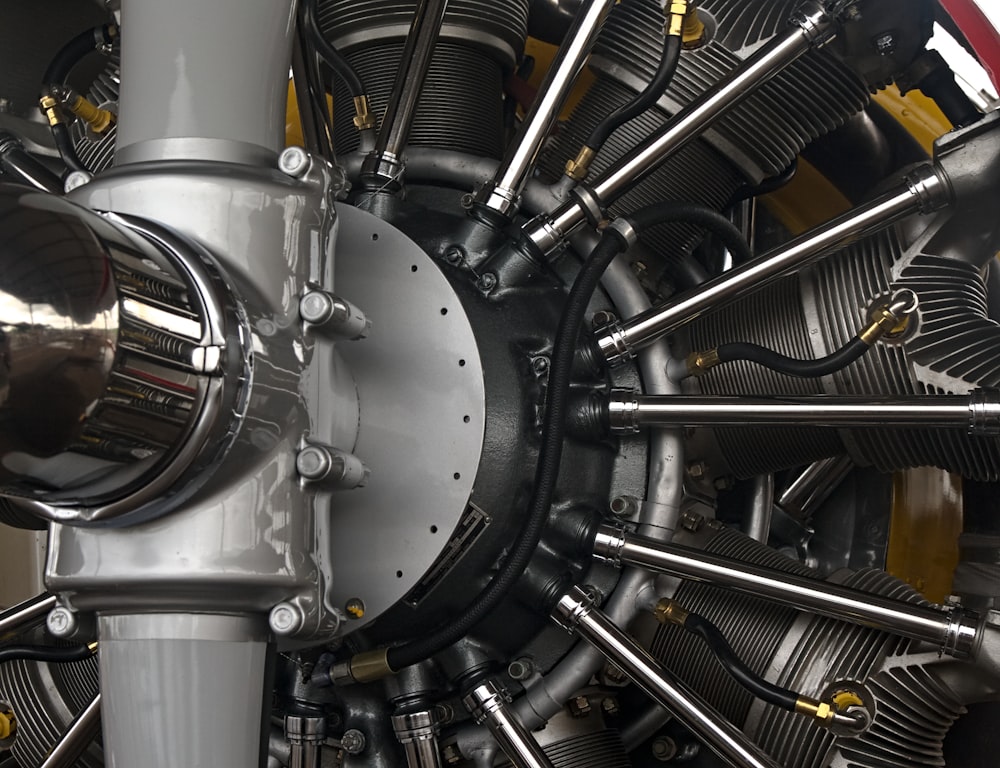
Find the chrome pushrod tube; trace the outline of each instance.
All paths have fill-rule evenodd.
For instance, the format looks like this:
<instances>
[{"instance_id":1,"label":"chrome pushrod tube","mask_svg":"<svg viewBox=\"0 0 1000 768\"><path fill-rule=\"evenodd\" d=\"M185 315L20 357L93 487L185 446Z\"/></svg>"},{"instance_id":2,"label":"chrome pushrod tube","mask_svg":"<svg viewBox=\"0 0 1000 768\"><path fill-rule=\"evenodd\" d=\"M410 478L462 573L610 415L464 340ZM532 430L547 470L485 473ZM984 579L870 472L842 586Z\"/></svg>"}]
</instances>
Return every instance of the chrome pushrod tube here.
<instances>
[{"instance_id":1,"label":"chrome pushrod tube","mask_svg":"<svg viewBox=\"0 0 1000 768\"><path fill-rule=\"evenodd\" d=\"M878 629L936 645L944 652L959 658L966 658L974 648L978 632L978 616L957 606L947 609L901 601L822 581L779 571L677 544L661 542L605 524L599 528L594 547L596 557L614 564L638 566L655 572L731 588L806 611Z\"/></svg>"},{"instance_id":2,"label":"chrome pushrod tube","mask_svg":"<svg viewBox=\"0 0 1000 768\"><path fill-rule=\"evenodd\" d=\"M608 401L609 425L613 433L632 434L644 427L685 427L798 426L856 428L928 428L963 429L974 436L1000 436L1000 390L976 390L968 395L856 396L790 396L778 397L668 396L613 392Z\"/></svg>"},{"instance_id":3,"label":"chrome pushrod tube","mask_svg":"<svg viewBox=\"0 0 1000 768\"><path fill-rule=\"evenodd\" d=\"M80 757L97 736L101 726L101 696L99 693L92 701L73 721L58 742L52 749L39 768L73 768Z\"/></svg>"},{"instance_id":4,"label":"chrome pushrod tube","mask_svg":"<svg viewBox=\"0 0 1000 768\"><path fill-rule=\"evenodd\" d=\"M463 698L463 702L470 713L479 725L485 724L504 752L516 768L553 768L551 761L511 709L510 699L506 691L490 679L476 686Z\"/></svg>"},{"instance_id":5,"label":"chrome pushrod tube","mask_svg":"<svg viewBox=\"0 0 1000 768\"><path fill-rule=\"evenodd\" d=\"M397 739L404 748L408 768L442 768L441 756L438 740L439 726L433 710L422 710L392 716L392 723Z\"/></svg>"},{"instance_id":6,"label":"chrome pushrod tube","mask_svg":"<svg viewBox=\"0 0 1000 768\"><path fill-rule=\"evenodd\" d=\"M821 3L809 0L790 19L792 26L788 31L772 39L723 79L680 111L656 134L613 164L589 185L581 185L574 190L572 198L549 215L542 215L525 225L524 235L544 254L552 253L574 229L586 220L600 218L600 210L640 182L679 149L702 133L720 117L742 102L764 84L812 48L825 44L836 35L836 20L829 15Z\"/></svg>"},{"instance_id":7,"label":"chrome pushrod tube","mask_svg":"<svg viewBox=\"0 0 1000 768\"><path fill-rule=\"evenodd\" d=\"M767 755L736 727L717 712L694 691L676 677L599 610L595 608L593 599L581 587L574 587L560 599L551 615L554 621L593 645L649 696L660 703L705 742L707 746L734 768L778 768L779 764Z\"/></svg>"},{"instance_id":8,"label":"chrome pushrod tube","mask_svg":"<svg viewBox=\"0 0 1000 768\"><path fill-rule=\"evenodd\" d=\"M537 97L511 143L494 177L477 192L475 199L476 206L495 212L507 220L518 210L520 195L529 178L541 147L553 127L601 28L616 0L587 0L575 16L562 44L539 89Z\"/></svg>"},{"instance_id":9,"label":"chrome pushrod tube","mask_svg":"<svg viewBox=\"0 0 1000 768\"><path fill-rule=\"evenodd\" d=\"M803 267L850 241L884 228L913 213L930 213L951 203L950 186L933 164L928 163L913 169L903 184L879 197L795 238L788 243L708 281L697 288L661 304L624 322L618 321L599 331L596 343L601 354L612 366L633 359L636 350L731 300L760 288L776 278Z\"/></svg>"},{"instance_id":10,"label":"chrome pushrod tube","mask_svg":"<svg viewBox=\"0 0 1000 768\"><path fill-rule=\"evenodd\" d=\"M49 612L57 606L57 597L49 593L41 593L0 613L0 641L10 635L22 632L44 622Z\"/></svg>"},{"instance_id":11,"label":"chrome pushrod tube","mask_svg":"<svg viewBox=\"0 0 1000 768\"><path fill-rule=\"evenodd\" d=\"M363 163L362 179L379 184L393 183L399 179L403 169L401 154L406 145L426 76L445 16L449 0L418 0L413 21L409 30L402 54L400 64L374 148Z\"/></svg>"}]
</instances>

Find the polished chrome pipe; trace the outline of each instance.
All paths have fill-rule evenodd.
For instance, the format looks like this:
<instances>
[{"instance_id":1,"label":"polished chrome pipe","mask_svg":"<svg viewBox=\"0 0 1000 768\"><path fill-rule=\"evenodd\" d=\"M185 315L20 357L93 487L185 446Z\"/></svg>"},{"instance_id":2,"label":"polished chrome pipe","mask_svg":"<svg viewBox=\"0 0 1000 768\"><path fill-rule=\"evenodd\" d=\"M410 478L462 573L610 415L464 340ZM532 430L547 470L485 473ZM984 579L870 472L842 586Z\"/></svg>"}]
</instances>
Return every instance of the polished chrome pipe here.
<instances>
[{"instance_id":1,"label":"polished chrome pipe","mask_svg":"<svg viewBox=\"0 0 1000 768\"><path fill-rule=\"evenodd\" d=\"M25 631L40 623L44 622L48 614L58 603L56 595L45 592L20 603L0 613L0 641L11 635Z\"/></svg>"},{"instance_id":2,"label":"polished chrome pipe","mask_svg":"<svg viewBox=\"0 0 1000 768\"><path fill-rule=\"evenodd\" d=\"M660 703L705 742L707 746L734 768L778 768L778 763L773 760L684 683L675 676L594 606L594 601L582 588L575 587L560 599L551 616L555 622L591 643L649 696Z\"/></svg>"},{"instance_id":3,"label":"polished chrome pipe","mask_svg":"<svg viewBox=\"0 0 1000 768\"><path fill-rule=\"evenodd\" d=\"M516 768L553 768L552 764L544 752L511 709L509 696L506 690L489 680L474 687L463 699L463 703L479 725L486 724L488 728L504 752Z\"/></svg>"},{"instance_id":4,"label":"polished chrome pipe","mask_svg":"<svg viewBox=\"0 0 1000 768\"><path fill-rule=\"evenodd\" d=\"M783 572L672 543L664 543L611 526L599 527L594 547L597 557L617 565L631 565L674 576L731 588L756 596L792 606L798 609L883 630L936 645L943 652L959 658L966 658L974 647L978 632L978 616L957 606L947 609L921 604L909 603L818 580Z\"/></svg>"},{"instance_id":5,"label":"polished chrome pipe","mask_svg":"<svg viewBox=\"0 0 1000 768\"><path fill-rule=\"evenodd\" d=\"M812 48L820 47L836 35L836 22L819 2L809 0L791 17L792 28L768 42L727 76L676 114L658 133L617 161L589 185L580 185L571 193L573 197L550 215L542 215L525 225L524 234L544 255L553 252L574 229L588 219L595 225L600 218L602 209L640 182L683 146L701 134L719 118L743 101L764 84Z\"/></svg>"},{"instance_id":6,"label":"polished chrome pipe","mask_svg":"<svg viewBox=\"0 0 1000 768\"><path fill-rule=\"evenodd\" d=\"M418 0L413 21L408 33L386 111L373 150L364 161L362 169L362 180L377 187L397 183L403 171L402 152L406 146L419 100L448 5L448 0Z\"/></svg>"},{"instance_id":7,"label":"polished chrome pipe","mask_svg":"<svg viewBox=\"0 0 1000 768\"><path fill-rule=\"evenodd\" d=\"M289 745L289 757L288 768L319 768L321 760L321 747L326 737L326 719L321 716L286 715L284 721L285 735Z\"/></svg>"},{"instance_id":8,"label":"polished chrome pipe","mask_svg":"<svg viewBox=\"0 0 1000 768\"><path fill-rule=\"evenodd\" d=\"M558 118L561 110L587 58L601 28L616 0L588 0L578 12L563 42L538 91L538 96L522 123L494 177L475 194L475 205L481 212L498 214L505 220L509 220L519 208L521 193L530 176L540 149Z\"/></svg>"},{"instance_id":9,"label":"polished chrome pipe","mask_svg":"<svg viewBox=\"0 0 1000 768\"><path fill-rule=\"evenodd\" d=\"M392 716L392 725L397 738L404 749L408 768L441 768L442 764L438 742L439 726L433 710L411 712Z\"/></svg>"},{"instance_id":10,"label":"polished chrome pipe","mask_svg":"<svg viewBox=\"0 0 1000 768\"><path fill-rule=\"evenodd\" d=\"M797 520L804 521L810 520L814 512L842 482L854 467L853 461L847 456L837 456L819 460L811 464L796 477L778 497L775 503L783 511Z\"/></svg>"},{"instance_id":11,"label":"polished chrome pipe","mask_svg":"<svg viewBox=\"0 0 1000 768\"><path fill-rule=\"evenodd\" d=\"M745 532L748 537L766 545L769 535L774 504L774 475L769 472L755 477L751 484L750 500L748 513L746 517Z\"/></svg>"},{"instance_id":12,"label":"polished chrome pipe","mask_svg":"<svg viewBox=\"0 0 1000 768\"><path fill-rule=\"evenodd\" d=\"M99 693L77 716L50 752L39 768L73 768L84 752L90 745L98 734L101 726L101 697Z\"/></svg>"},{"instance_id":13,"label":"polished chrome pipe","mask_svg":"<svg viewBox=\"0 0 1000 768\"><path fill-rule=\"evenodd\" d=\"M776 278L800 268L852 240L883 228L913 213L929 213L951 202L950 186L933 164L927 163L911 171L903 184L879 197L795 238L759 257L624 322L616 322L599 331L596 344L604 358L612 365L621 364L633 358L636 350L731 300L760 288Z\"/></svg>"},{"instance_id":14,"label":"polished chrome pipe","mask_svg":"<svg viewBox=\"0 0 1000 768\"><path fill-rule=\"evenodd\" d=\"M967 395L857 396L789 396L769 398L751 397L677 396L643 395L618 391L611 393L608 404L609 425L613 433L628 434L637 432L643 427L686 427L797 426L856 428L923 428L964 429L971 435L1000 436L1000 390L975 390Z\"/></svg>"}]
</instances>

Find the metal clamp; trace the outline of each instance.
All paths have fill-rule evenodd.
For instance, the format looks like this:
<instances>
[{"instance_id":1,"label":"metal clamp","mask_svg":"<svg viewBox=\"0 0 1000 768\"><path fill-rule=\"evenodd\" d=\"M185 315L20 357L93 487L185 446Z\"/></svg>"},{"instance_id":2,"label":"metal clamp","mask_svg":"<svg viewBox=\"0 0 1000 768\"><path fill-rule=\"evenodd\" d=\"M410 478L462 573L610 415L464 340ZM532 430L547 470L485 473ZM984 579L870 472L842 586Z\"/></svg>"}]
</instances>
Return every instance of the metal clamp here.
<instances>
[{"instance_id":1,"label":"metal clamp","mask_svg":"<svg viewBox=\"0 0 1000 768\"><path fill-rule=\"evenodd\" d=\"M639 404L635 393L629 390L615 389L611 393L608 403L608 410L609 426L612 433L619 434L634 434L639 432L641 427L638 417Z\"/></svg>"},{"instance_id":2,"label":"metal clamp","mask_svg":"<svg viewBox=\"0 0 1000 768\"><path fill-rule=\"evenodd\" d=\"M829 14L821 3L811 1L802 4L790 17L790 23L799 26L812 46L818 48L829 42L836 36L837 26L835 19Z\"/></svg>"},{"instance_id":3,"label":"metal clamp","mask_svg":"<svg viewBox=\"0 0 1000 768\"><path fill-rule=\"evenodd\" d=\"M969 434L974 436L993 437L1000 436L1000 390L992 389L977 389L970 393L969 409L970 415Z\"/></svg>"}]
</instances>

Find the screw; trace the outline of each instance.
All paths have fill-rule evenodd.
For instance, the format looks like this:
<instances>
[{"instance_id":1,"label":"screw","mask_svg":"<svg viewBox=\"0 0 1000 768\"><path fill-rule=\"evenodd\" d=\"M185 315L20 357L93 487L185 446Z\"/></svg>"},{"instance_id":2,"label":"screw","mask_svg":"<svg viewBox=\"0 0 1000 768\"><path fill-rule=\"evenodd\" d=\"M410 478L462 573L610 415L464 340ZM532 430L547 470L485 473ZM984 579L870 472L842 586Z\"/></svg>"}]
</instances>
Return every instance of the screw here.
<instances>
[{"instance_id":1,"label":"screw","mask_svg":"<svg viewBox=\"0 0 1000 768\"><path fill-rule=\"evenodd\" d=\"M602 700L601 706L604 713L610 716L616 716L619 714L620 710L617 700L613 697L607 697Z\"/></svg>"},{"instance_id":2,"label":"screw","mask_svg":"<svg viewBox=\"0 0 1000 768\"><path fill-rule=\"evenodd\" d=\"M460 203L461 207L465 210L469 210L473 207L474 201L474 196L471 194L464 194L461 198Z\"/></svg>"},{"instance_id":3,"label":"screw","mask_svg":"<svg viewBox=\"0 0 1000 768\"><path fill-rule=\"evenodd\" d=\"M347 729L340 740L342 749L349 754L354 755L360 754L365 749L366 743L366 739L363 733L357 729Z\"/></svg>"},{"instance_id":4,"label":"screw","mask_svg":"<svg viewBox=\"0 0 1000 768\"><path fill-rule=\"evenodd\" d=\"M457 764L462 761L462 756L456 745L450 744L444 746L443 751L444 761L451 765Z\"/></svg>"},{"instance_id":5,"label":"screw","mask_svg":"<svg viewBox=\"0 0 1000 768\"><path fill-rule=\"evenodd\" d=\"M586 696L577 696L570 700L569 705L570 714L575 718L583 717L591 711L591 706L589 700Z\"/></svg>"},{"instance_id":6,"label":"screw","mask_svg":"<svg viewBox=\"0 0 1000 768\"><path fill-rule=\"evenodd\" d=\"M66 607L61 606L57 606L50 611L46 620L47 627L49 632L56 637L61 638L67 638L73 635L76 631L78 627L78 621L76 615Z\"/></svg>"},{"instance_id":7,"label":"screw","mask_svg":"<svg viewBox=\"0 0 1000 768\"><path fill-rule=\"evenodd\" d=\"M549 359L545 356L538 356L533 359L531 365L535 374L540 375L545 374L549 368Z\"/></svg>"},{"instance_id":8,"label":"screw","mask_svg":"<svg viewBox=\"0 0 1000 768\"><path fill-rule=\"evenodd\" d=\"M655 740L652 745L652 753L654 758L659 761L664 762L672 760L677 752L677 747L675 742L670 737L663 737Z\"/></svg>"},{"instance_id":9,"label":"screw","mask_svg":"<svg viewBox=\"0 0 1000 768\"><path fill-rule=\"evenodd\" d=\"M64 183L64 191L68 193L87 184L92 180L92 176L90 173L83 171L74 171L67 176Z\"/></svg>"},{"instance_id":10,"label":"screw","mask_svg":"<svg viewBox=\"0 0 1000 768\"><path fill-rule=\"evenodd\" d=\"M704 462L700 461L688 463L686 468L687 474L691 477L697 479L703 477L706 471L706 466Z\"/></svg>"},{"instance_id":11,"label":"screw","mask_svg":"<svg viewBox=\"0 0 1000 768\"><path fill-rule=\"evenodd\" d=\"M269 626L276 635L283 636L289 636L298 631L303 625L305 618L300 608L291 603L285 602L274 605L269 616Z\"/></svg>"},{"instance_id":12,"label":"screw","mask_svg":"<svg viewBox=\"0 0 1000 768\"><path fill-rule=\"evenodd\" d=\"M511 662L508 666L507 670L508 674L513 680L522 681L531 677L535 671L535 666L532 659L528 657L522 657Z\"/></svg>"},{"instance_id":13,"label":"screw","mask_svg":"<svg viewBox=\"0 0 1000 768\"><path fill-rule=\"evenodd\" d=\"M591 320L592 328L600 328L608 325L612 323L616 320L616 316L611 312L604 310L600 310L594 314Z\"/></svg>"},{"instance_id":14,"label":"screw","mask_svg":"<svg viewBox=\"0 0 1000 768\"><path fill-rule=\"evenodd\" d=\"M696 513L688 511L683 514L681 520L682 527L691 532L696 532L704 525L705 519Z\"/></svg>"},{"instance_id":15,"label":"screw","mask_svg":"<svg viewBox=\"0 0 1000 768\"><path fill-rule=\"evenodd\" d=\"M464 258L464 252L459 246L453 246L446 249L444 256L446 261L452 264L459 264Z\"/></svg>"},{"instance_id":16,"label":"screw","mask_svg":"<svg viewBox=\"0 0 1000 768\"><path fill-rule=\"evenodd\" d=\"M287 148L280 153L278 166L281 171L292 177L299 178L305 174L309 168L311 162L308 153L301 147L294 146Z\"/></svg>"},{"instance_id":17,"label":"screw","mask_svg":"<svg viewBox=\"0 0 1000 768\"><path fill-rule=\"evenodd\" d=\"M605 666L604 675L609 682L616 683L624 682L626 678L625 673L616 664L609 663Z\"/></svg>"},{"instance_id":18,"label":"screw","mask_svg":"<svg viewBox=\"0 0 1000 768\"><path fill-rule=\"evenodd\" d=\"M485 273L478 278L476 285L482 292L487 293L491 291L497 284L497 277L492 273Z\"/></svg>"},{"instance_id":19,"label":"screw","mask_svg":"<svg viewBox=\"0 0 1000 768\"><path fill-rule=\"evenodd\" d=\"M713 484L716 490L727 490L733 487L734 481L732 477L728 476L723 476L715 479Z\"/></svg>"}]
</instances>

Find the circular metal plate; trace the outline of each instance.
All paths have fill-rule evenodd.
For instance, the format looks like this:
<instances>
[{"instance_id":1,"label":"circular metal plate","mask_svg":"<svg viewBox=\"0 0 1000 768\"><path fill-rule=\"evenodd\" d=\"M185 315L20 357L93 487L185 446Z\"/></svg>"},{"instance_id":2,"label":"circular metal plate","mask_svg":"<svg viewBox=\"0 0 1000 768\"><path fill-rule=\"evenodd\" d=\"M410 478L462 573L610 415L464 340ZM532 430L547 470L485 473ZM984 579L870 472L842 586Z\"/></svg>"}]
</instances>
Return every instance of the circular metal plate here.
<instances>
[{"instance_id":1,"label":"circular metal plate","mask_svg":"<svg viewBox=\"0 0 1000 768\"><path fill-rule=\"evenodd\" d=\"M419 582L441 553L466 509L482 453L485 425L485 390L476 337L455 292L428 255L420 247L385 222L353 207L339 206L340 226L336 254L336 293L360 307L374 323L367 339L337 345L357 383L360 406L360 432L354 452L372 471L366 487L332 495L330 505L329 586L326 599L349 615L348 631L358 628L404 597ZM363 618L358 616L356 599L363 605Z\"/></svg>"}]
</instances>

